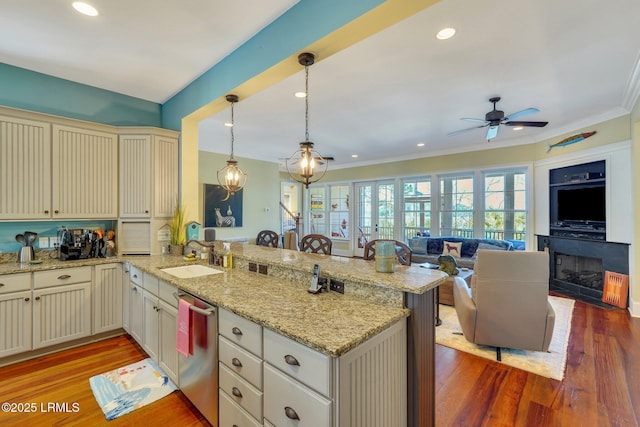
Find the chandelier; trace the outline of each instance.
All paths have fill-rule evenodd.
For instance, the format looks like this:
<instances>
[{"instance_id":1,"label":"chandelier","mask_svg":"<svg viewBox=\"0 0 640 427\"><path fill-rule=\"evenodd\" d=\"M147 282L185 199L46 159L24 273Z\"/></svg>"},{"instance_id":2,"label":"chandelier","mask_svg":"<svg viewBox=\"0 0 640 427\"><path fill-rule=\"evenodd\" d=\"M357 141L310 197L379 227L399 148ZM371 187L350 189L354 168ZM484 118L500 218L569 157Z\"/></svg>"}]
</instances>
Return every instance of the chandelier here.
<instances>
[{"instance_id":1,"label":"chandelier","mask_svg":"<svg viewBox=\"0 0 640 427\"><path fill-rule=\"evenodd\" d=\"M226 100L231 103L231 122L226 125L230 126L231 140L231 152L229 160L226 161L226 166L217 172L217 178L220 185L223 188L228 192L228 195L233 195L244 187L247 177L246 173L241 170L238 166L238 161L234 159L234 104L238 102L239 99L237 95L229 94L226 96Z\"/></svg>"},{"instance_id":2,"label":"chandelier","mask_svg":"<svg viewBox=\"0 0 640 427\"><path fill-rule=\"evenodd\" d=\"M309 66L314 63L315 57L312 53L301 53L298 57L298 62L305 67L305 141L299 143L299 149L290 156L285 162L286 168L291 178L297 182L304 184L305 188L309 188L309 184L319 181L324 175L328 168L328 159L323 158L318 151L314 150L314 143L309 140Z\"/></svg>"}]
</instances>

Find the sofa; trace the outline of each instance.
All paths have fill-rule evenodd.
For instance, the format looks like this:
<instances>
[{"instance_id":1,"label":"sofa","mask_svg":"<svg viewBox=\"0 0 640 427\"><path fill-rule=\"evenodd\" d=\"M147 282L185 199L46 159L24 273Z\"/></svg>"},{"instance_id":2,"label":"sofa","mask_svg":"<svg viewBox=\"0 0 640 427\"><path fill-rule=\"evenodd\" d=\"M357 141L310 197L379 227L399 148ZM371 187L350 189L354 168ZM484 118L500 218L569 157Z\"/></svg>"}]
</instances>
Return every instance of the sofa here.
<instances>
[{"instance_id":1,"label":"sofa","mask_svg":"<svg viewBox=\"0 0 640 427\"><path fill-rule=\"evenodd\" d=\"M506 240L475 238L465 238L449 236L447 237L427 237L417 236L409 239L408 244L411 250L411 259L412 263L425 263L438 264L438 257L443 254L445 247L445 242L451 244L461 243L460 253L456 255L455 250L450 251L459 267L473 269L475 264L477 250L480 249L514 251L514 246L512 242Z\"/></svg>"}]
</instances>

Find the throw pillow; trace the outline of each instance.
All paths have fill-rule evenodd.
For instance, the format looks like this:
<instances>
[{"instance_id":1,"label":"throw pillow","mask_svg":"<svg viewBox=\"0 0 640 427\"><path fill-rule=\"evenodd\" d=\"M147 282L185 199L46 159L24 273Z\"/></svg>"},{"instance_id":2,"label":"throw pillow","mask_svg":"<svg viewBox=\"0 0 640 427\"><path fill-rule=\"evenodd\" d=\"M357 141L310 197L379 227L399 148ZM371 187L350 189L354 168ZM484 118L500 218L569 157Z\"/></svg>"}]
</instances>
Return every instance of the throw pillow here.
<instances>
[{"instance_id":1,"label":"throw pillow","mask_svg":"<svg viewBox=\"0 0 640 427\"><path fill-rule=\"evenodd\" d=\"M477 249L488 250L505 250L505 248L495 245L488 243L484 243L480 242Z\"/></svg>"},{"instance_id":2,"label":"throw pillow","mask_svg":"<svg viewBox=\"0 0 640 427\"><path fill-rule=\"evenodd\" d=\"M444 241L443 246L443 250L442 254L445 255L450 255L456 258L460 258L461 256L461 250L462 242L452 242Z\"/></svg>"}]
</instances>

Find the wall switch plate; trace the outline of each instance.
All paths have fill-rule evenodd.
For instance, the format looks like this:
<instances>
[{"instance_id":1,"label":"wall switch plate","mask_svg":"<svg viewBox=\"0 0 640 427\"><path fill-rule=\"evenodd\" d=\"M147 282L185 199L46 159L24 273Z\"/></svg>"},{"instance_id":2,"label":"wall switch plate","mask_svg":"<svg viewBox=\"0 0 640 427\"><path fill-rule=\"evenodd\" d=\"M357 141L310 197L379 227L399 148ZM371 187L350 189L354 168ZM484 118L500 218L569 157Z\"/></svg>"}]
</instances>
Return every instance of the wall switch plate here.
<instances>
[{"instance_id":1,"label":"wall switch plate","mask_svg":"<svg viewBox=\"0 0 640 427\"><path fill-rule=\"evenodd\" d=\"M50 246L53 247L57 247L59 243L58 238L57 236L53 237L50 237L49 242Z\"/></svg>"}]
</instances>

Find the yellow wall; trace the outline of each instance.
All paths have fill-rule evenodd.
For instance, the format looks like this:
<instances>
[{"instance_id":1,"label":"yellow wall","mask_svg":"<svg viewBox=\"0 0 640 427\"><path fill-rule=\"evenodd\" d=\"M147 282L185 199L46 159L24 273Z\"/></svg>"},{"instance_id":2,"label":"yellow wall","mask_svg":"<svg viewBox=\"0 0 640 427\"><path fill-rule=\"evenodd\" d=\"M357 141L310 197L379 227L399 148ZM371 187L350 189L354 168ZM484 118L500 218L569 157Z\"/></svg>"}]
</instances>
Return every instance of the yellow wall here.
<instances>
[{"instance_id":1,"label":"yellow wall","mask_svg":"<svg viewBox=\"0 0 640 427\"><path fill-rule=\"evenodd\" d=\"M248 237L252 243L260 230L269 229L280 233L280 182L277 163L273 163L236 157L239 166L247 175L247 182L243 191L243 226L234 228L216 228L216 238ZM217 184L217 171L224 167L229 156L202 151L198 152L198 168L199 172L197 190L198 194L197 201L197 220L203 225L203 184ZM188 206L192 203L187 201Z\"/></svg>"}]
</instances>

